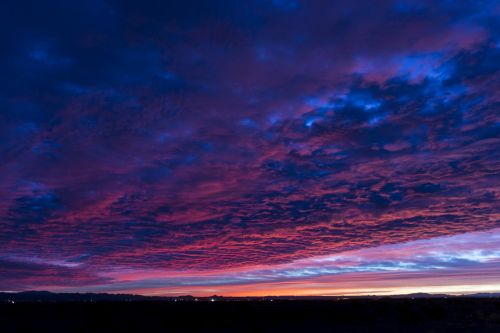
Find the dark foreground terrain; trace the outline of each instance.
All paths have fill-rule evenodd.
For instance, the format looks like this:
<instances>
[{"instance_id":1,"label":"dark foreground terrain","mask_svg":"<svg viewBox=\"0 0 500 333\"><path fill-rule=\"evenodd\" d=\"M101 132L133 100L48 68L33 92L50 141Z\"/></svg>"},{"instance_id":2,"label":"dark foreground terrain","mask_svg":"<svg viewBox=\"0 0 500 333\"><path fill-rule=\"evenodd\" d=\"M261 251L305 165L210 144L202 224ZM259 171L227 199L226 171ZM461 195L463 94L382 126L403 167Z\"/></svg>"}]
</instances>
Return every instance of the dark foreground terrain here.
<instances>
[{"instance_id":1,"label":"dark foreground terrain","mask_svg":"<svg viewBox=\"0 0 500 333\"><path fill-rule=\"evenodd\" d=\"M319 300L203 301L185 301L55 302L4 302L0 304L0 332L194 332L449 332L500 332L500 298L436 298L434 299L372 299Z\"/></svg>"}]
</instances>

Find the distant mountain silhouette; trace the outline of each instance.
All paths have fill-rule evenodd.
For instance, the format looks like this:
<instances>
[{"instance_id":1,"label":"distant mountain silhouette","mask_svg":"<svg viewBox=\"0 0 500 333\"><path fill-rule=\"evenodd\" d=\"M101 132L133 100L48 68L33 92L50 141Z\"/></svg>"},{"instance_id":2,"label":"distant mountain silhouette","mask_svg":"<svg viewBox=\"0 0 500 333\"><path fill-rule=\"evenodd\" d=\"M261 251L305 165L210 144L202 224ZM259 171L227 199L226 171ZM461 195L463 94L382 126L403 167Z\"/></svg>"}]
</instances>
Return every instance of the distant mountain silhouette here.
<instances>
[{"instance_id":1,"label":"distant mountain silhouette","mask_svg":"<svg viewBox=\"0 0 500 333\"><path fill-rule=\"evenodd\" d=\"M86 301L90 302L95 301L129 301L152 300L167 300L172 298L164 297L154 297L138 295L124 294L93 293L54 293L46 291L22 291L24 292L10 293L4 292L0 293L0 301L47 301L51 302L56 301Z\"/></svg>"},{"instance_id":2,"label":"distant mountain silhouette","mask_svg":"<svg viewBox=\"0 0 500 333\"><path fill-rule=\"evenodd\" d=\"M196 297L188 295L174 297L162 296L148 296L129 294L89 293L55 293L47 291L24 291L15 293L5 292L0 292L0 302L88 302L117 301L208 301L212 302L217 301L243 301L276 300L331 300L354 299L373 299L396 298L412 299L449 298L465 297L476 298L493 298L500 297L500 293L481 293L465 295L430 294L426 293L418 293L397 295L379 296L374 295L352 296L275 296L253 297L226 297L214 295L207 297Z\"/></svg>"}]
</instances>

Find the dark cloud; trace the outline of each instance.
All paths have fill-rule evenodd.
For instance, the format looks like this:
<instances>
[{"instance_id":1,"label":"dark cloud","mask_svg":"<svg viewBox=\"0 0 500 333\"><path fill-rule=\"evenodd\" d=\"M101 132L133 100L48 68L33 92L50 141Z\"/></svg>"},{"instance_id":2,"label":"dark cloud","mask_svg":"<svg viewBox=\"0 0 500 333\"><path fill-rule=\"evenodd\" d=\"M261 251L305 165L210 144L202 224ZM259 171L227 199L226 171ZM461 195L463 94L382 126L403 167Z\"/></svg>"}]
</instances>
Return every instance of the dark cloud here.
<instances>
[{"instance_id":1,"label":"dark cloud","mask_svg":"<svg viewBox=\"0 0 500 333\"><path fill-rule=\"evenodd\" d=\"M290 1L259 1L242 4L231 1L200 2L150 1L95 1L73 4L62 1L22 2L1 5L0 40L7 50L0 55L0 153L0 232L1 255L20 254L48 259L80 257L81 267L75 274L84 274L86 267L150 269L218 268L277 263L347 250L497 227L499 154L499 36L493 19L499 9L495 1L432 2L382 1L375 6L366 2Z\"/></svg>"},{"instance_id":2,"label":"dark cloud","mask_svg":"<svg viewBox=\"0 0 500 333\"><path fill-rule=\"evenodd\" d=\"M13 258L0 258L0 273L2 276L0 283L1 290L30 290L38 288L41 286L49 287L60 286L76 286L94 284L109 283L111 279L102 278L90 273L85 269L79 268L68 263L64 264L58 263L49 263L38 260Z\"/></svg>"}]
</instances>

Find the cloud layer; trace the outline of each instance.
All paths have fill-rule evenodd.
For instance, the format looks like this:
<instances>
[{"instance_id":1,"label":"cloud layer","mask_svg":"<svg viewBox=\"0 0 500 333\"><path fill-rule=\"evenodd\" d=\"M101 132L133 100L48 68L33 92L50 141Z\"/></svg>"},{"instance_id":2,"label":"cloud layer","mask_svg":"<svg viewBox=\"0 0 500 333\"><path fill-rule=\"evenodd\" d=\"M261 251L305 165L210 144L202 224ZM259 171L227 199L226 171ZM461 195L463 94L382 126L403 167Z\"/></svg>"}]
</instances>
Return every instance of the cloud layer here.
<instances>
[{"instance_id":1,"label":"cloud layer","mask_svg":"<svg viewBox=\"0 0 500 333\"><path fill-rule=\"evenodd\" d=\"M498 18L500 11L497 1L380 1L375 8L370 2L326 1L257 1L240 4L229 1L144 2L95 0L77 4L55 1L2 4L0 43L9 47L0 56L0 176L0 290L18 290L40 286L84 286L102 284L113 290L110 275L128 271L220 271L286 264L315 257L499 227L500 146L498 109L500 100L500 40ZM361 267L380 264L371 259Z\"/></svg>"}]
</instances>

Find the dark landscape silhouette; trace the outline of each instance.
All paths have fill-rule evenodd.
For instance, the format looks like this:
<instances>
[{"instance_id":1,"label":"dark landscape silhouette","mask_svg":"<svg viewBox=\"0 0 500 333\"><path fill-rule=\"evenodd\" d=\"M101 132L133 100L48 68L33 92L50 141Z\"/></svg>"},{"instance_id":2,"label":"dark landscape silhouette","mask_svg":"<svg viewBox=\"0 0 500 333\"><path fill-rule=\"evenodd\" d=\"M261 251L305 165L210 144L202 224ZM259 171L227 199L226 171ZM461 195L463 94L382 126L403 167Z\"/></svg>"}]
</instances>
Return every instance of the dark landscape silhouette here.
<instances>
[{"instance_id":1,"label":"dark landscape silhouette","mask_svg":"<svg viewBox=\"0 0 500 333\"><path fill-rule=\"evenodd\" d=\"M44 292L0 293L0 322L2 332L212 332L485 332L492 333L500 331L500 298L498 294L481 294L462 296L419 294L387 296L325 297L223 297L219 296L203 297L184 296L174 297L149 297L133 295L92 294L61 294Z\"/></svg>"}]
</instances>

